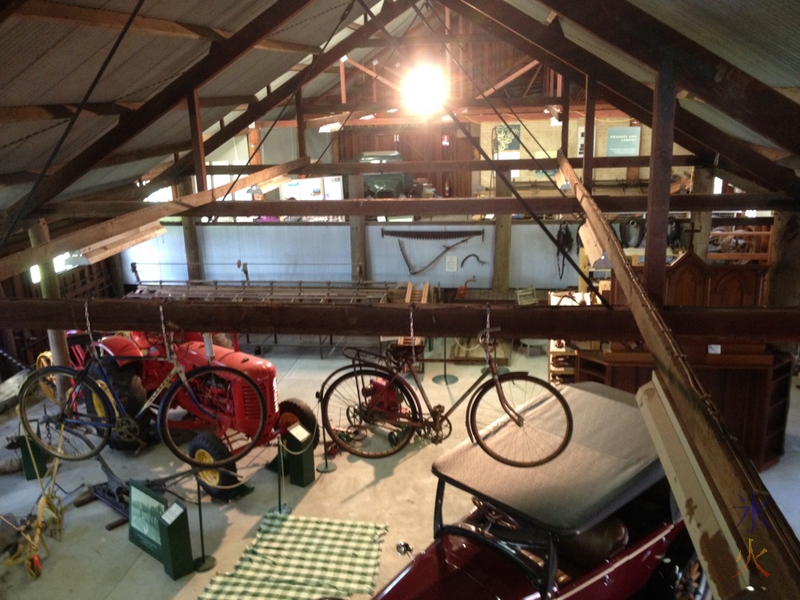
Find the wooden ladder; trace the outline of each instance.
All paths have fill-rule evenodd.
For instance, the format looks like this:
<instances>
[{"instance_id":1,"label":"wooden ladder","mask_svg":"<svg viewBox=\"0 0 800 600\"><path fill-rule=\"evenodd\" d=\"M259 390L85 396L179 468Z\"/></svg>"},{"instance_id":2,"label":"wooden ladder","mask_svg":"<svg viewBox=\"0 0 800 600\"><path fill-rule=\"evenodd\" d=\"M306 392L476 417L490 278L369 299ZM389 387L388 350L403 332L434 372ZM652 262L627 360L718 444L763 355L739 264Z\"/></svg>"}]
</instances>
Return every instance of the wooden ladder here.
<instances>
[{"instance_id":1,"label":"wooden ladder","mask_svg":"<svg viewBox=\"0 0 800 600\"><path fill-rule=\"evenodd\" d=\"M412 282L408 282L406 291L405 304L415 304L413 305L427 304L430 296L430 283L425 283L419 288L415 287ZM416 336L413 342L410 336L402 336L398 338L398 345L405 346L422 346L424 342L423 338Z\"/></svg>"}]
</instances>

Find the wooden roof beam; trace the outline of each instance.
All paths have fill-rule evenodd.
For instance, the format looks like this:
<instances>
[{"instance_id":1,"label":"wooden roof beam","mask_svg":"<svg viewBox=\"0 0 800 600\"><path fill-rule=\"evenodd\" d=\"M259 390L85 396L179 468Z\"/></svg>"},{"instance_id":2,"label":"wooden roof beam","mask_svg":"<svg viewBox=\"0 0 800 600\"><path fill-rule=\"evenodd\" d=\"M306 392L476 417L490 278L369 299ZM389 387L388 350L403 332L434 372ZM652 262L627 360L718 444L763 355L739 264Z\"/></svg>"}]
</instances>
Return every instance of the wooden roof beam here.
<instances>
[{"instance_id":1,"label":"wooden roof beam","mask_svg":"<svg viewBox=\"0 0 800 600\"><path fill-rule=\"evenodd\" d=\"M195 216L239 217L258 216L329 216L333 215L354 216L396 216L413 214L419 216L465 215L480 214L512 214L522 212L519 203L514 197L496 197L492 198L360 199L334 201L305 201L289 203L282 201L232 202L218 202L191 209L185 214ZM678 194L670 196L670 210L680 212L699 210L717 210L730 211L750 209L763 210L797 210L797 201L781 193L753 194ZM104 201L90 200L62 202L44 208L35 215L53 219L114 218L142 208L142 201L120 200ZM596 201L605 213L644 213L647 207L647 197L641 194L618 196L597 196ZM540 215L578 212L581 206L573 199L555 195L526 198L526 202ZM741 219L741 225L750 224L749 220Z\"/></svg>"},{"instance_id":2,"label":"wooden roof beam","mask_svg":"<svg viewBox=\"0 0 800 600\"><path fill-rule=\"evenodd\" d=\"M212 46L208 55L189 68L138 109L120 118L118 124L107 133L77 154L55 173L44 180L27 208L37 208L54 198L92 169L97 163L132 139L185 99L189 93L214 77L246 53L265 36L276 29L313 0L278 0L229 38ZM28 197L27 193L15 203L11 211L21 210Z\"/></svg>"},{"instance_id":3,"label":"wooden roof beam","mask_svg":"<svg viewBox=\"0 0 800 600\"><path fill-rule=\"evenodd\" d=\"M78 104L55 104L51 105L39 105L0 107L0 123L16 123L20 122L67 119L71 118L78 108ZM81 116L118 116L127 114L140 108L145 102L107 102L105 103L89 103L83 107ZM200 108L227 107L233 107L246 106L258 99L252 95L242 95L238 96L231 96L200 98ZM172 110L186 110L185 101L175 106Z\"/></svg>"},{"instance_id":4,"label":"wooden roof beam","mask_svg":"<svg viewBox=\"0 0 800 600\"><path fill-rule=\"evenodd\" d=\"M87 8L42 0L28 0L16 12L16 16L32 19L62 22L84 26L105 28L120 30L129 18L127 14L98 9ZM218 29L192 24L141 16L137 16L131 26L132 30L146 34L213 42L223 41L231 37L234 33ZM263 39L254 45L254 49L307 54L317 54L321 51L318 46L275 40Z\"/></svg>"},{"instance_id":5,"label":"wooden roof beam","mask_svg":"<svg viewBox=\"0 0 800 600\"><path fill-rule=\"evenodd\" d=\"M314 302L303 303L207 301L148 299L90 300L88 308L93 326L101 330L136 329L156 329L160 327L159 307L163 306L165 319L188 331L230 331L258 333L365 335L403 335L408 333L408 304L333 304ZM563 337L574 340L600 339L629 341L640 336L629 308L521 306L495 303L492 307L492 324L501 328L496 337L511 338L524 337L543 338ZM739 309L683 307L663 309L663 318L675 335L688 340L702 340L706 343L789 341L800 341L800 309ZM72 329L85 327L84 300L0 300L0 328L41 327ZM414 313L415 332L419 335L457 337L471 335L485 327L486 305L481 302L473 304L423 304L416 307ZM268 297L268 286L263 296Z\"/></svg>"},{"instance_id":6,"label":"wooden roof beam","mask_svg":"<svg viewBox=\"0 0 800 600\"><path fill-rule=\"evenodd\" d=\"M228 193L260 184L282 175L308 162L308 158L294 160L285 164L264 169L257 173L241 178L233 183L227 183L214 189L200 192L178 198L171 202L151 204L141 209L51 240L50 242L0 258L0 281L24 271L32 266L51 259L65 252L73 252L85 247L95 245L168 216L173 216L223 197Z\"/></svg>"},{"instance_id":7,"label":"wooden roof beam","mask_svg":"<svg viewBox=\"0 0 800 600\"><path fill-rule=\"evenodd\" d=\"M542 0L542 3L599 38L642 62L655 71L659 70L662 49L673 49L674 75L676 85L696 95L715 108L795 154L800 154L800 105L630 3L624 0L606 0L601 4L588 4L579 0Z\"/></svg>"},{"instance_id":8,"label":"wooden roof beam","mask_svg":"<svg viewBox=\"0 0 800 600\"><path fill-rule=\"evenodd\" d=\"M481 99L492 94L518 78L540 64L538 60L534 60L529 62L528 62L520 68L500 81L478 95L475 99Z\"/></svg>"}]
</instances>

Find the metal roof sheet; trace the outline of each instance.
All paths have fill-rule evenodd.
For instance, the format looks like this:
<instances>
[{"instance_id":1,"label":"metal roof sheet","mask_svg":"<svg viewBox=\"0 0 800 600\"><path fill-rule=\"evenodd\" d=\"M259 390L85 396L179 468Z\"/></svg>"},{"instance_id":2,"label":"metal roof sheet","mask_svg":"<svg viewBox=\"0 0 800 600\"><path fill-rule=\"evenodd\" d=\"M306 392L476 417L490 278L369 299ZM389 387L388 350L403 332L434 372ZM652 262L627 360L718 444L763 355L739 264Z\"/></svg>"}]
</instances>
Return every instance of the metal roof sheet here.
<instances>
[{"instance_id":1,"label":"metal roof sheet","mask_svg":"<svg viewBox=\"0 0 800 600\"><path fill-rule=\"evenodd\" d=\"M638 7L766 83L773 86L800 87L800 37L796 33L800 18L800 3L783 0L712 2L693 0L629 0ZM73 22L11 16L0 24L0 107L31 106L46 104L76 104L83 97L120 30L110 27L90 27ZM132 29L127 35L89 102L145 102L208 53L209 40L157 35ZM268 83L274 88L294 76L293 66L302 61L308 63L311 57L300 52L283 52L253 49L200 88L200 99L258 94L261 98ZM273 4L276 0L239 0L235 2L210 2L206 0L147 0L140 16L235 32ZM34 172L43 165L62 133L66 120L22 120L15 122L0 121L0 174ZM270 35L271 39L321 47L330 38L350 0L314 0ZM116 151L121 153L189 143L188 113L182 108L170 111ZM654 74L638 61L569 22L561 20L566 37L640 81L651 82ZM55 162L60 165L115 126L118 117L85 115L79 119ZM158 157L95 170L71 186L70 192L133 180L159 161ZM754 143L765 143L764 139L705 105L683 99L683 106L726 132ZM132 8L130 0L62 0L58 4L127 14ZM310 99L338 85L338 75L325 73L304 84L303 95ZM202 107L201 118L207 131L221 120L234 118L236 106ZM505 0L544 24L552 11L536 0ZM351 34L363 20L363 10L357 1L346 21L357 25L339 29L333 36L332 45ZM0 210L19 197L26 186L14 183L0 188ZM393 36L402 36L417 18L411 10L387 27ZM349 53L352 59L365 64L382 49L362 48ZM376 13L384 2L369 0ZM294 115L294 106L288 106L283 118ZM278 115L280 108L269 111L265 119Z\"/></svg>"},{"instance_id":2,"label":"metal roof sheet","mask_svg":"<svg viewBox=\"0 0 800 600\"><path fill-rule=\"evenodd\" d=\"M705 0L628 0L634 5L676 29L689 38L720 56L752 76L773 87L800 87L800 37L798 29L800 22L800 3L795 0L731 0L712 2Z\"/></svg>"}]
</instances>

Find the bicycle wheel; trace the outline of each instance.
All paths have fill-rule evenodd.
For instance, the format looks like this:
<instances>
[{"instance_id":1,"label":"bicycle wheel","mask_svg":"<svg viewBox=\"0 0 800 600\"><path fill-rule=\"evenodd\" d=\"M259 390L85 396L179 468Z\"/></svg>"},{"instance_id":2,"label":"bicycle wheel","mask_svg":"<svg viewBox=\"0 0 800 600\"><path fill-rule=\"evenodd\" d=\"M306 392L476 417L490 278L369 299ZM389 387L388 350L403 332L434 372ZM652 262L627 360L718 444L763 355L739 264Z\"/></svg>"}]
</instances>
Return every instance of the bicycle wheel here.
<instances>
[{"instance_id":1,"label":"bicycle wheel","mask_svg":"<svg viewBox=\"0 0 800 600\"><path fill-rule=\"evenodd\" d=\"M35 370L27 377L19 391L19 414L24 429L29 438L49 454L60 459L77 461L89 458L98 454L108 442L115 419L115 414L106 394L97 383L88 378L78 381L78 372L68 367L51 366Z\"/></svg>"},{"instance_id":2,"label":"bicycle wheel","mask_svg":"<svg viewBox=\"0 0 800 600\"><path fill-rule=\"evenodd\" d=\"M485 383L470 408L468 426L476 441L486 453L504 464L519 467L530 467L543 464L557 457L567 446L572 436L573 422L569 406L559 391L548 383L537 378L523 373L512 373L500 376L499 381L507 404L514 413L511 417L501 405L497 389L493 382ZM519 417L519 425L512 417Z\"/></svg>"},{"instance_id":3,"label":"bicycle wheel","mask_svg":"<svg viewBox=\"0 0 800 600\"><path fill-rule=\"evenodd\" d=\"M385 457L396 453L408 444L414 433L414 424L418 424L420 419L416 402L405 387L398 383L390 384L391 374L375 369L358 369L344 374L329 386L321 402L323 425L333 440L341 447L354 455L369 458Z\"/></svg>"},{"instance_id":4,"label":"bicycle wheel","mask_svg":"<svg viewBox=\"0 0 800 600\"><path fill-rule=\"evenodd\" d=\"M267 418L267 410L264 392L254 380L246 374L233 368L217 366L198 367L185 374L185 381L179 378L167 391L162 399L158 414L158 429L162 440L179 459L194 467L221 467L229 465L240 459L261 443ZM216 457L212 460L199 460L189 451L189 442L196 434L207 432L219 438L229 450L229 455Z\"/></svg>"}]
</instances>

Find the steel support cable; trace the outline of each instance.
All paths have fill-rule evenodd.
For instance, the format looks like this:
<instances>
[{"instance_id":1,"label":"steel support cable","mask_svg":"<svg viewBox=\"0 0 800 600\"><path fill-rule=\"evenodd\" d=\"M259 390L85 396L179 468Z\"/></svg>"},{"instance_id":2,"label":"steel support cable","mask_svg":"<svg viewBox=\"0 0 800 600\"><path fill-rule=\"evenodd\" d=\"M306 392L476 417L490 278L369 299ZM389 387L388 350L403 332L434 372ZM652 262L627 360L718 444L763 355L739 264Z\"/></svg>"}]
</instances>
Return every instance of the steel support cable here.
<instances>
[{"instance_id":1,"label":"steel support cable","mask_svg":"<svg viewBox=\"0 0 800 600\"><path fill-rule=\"evenodd\" d=\"M284 114L287 108L294 100L297 94L306 82L310 69L314 64L323 55L334 36L351 12L356 0L350 0L341 15L336 25L323 45L320 52L313 57L300 80L298 81L297 86L283 105L279 113L272 122L267 131L252 151L245 163L232 181L226 193L218 200L222 201L228 197L237 181L241 178L244 173L246 167L250 165L255 156L259 151Z\"/></svg>"},{"instance_id":2,"label":"steel support cable","mask_svg":"<svg viewBox=\"0 0 800 600\"><path fill-rule=\"evenodd\" d=\"M139 0L122 29L86 92L69 121L64 131L40 172L22 206L12 217L8 227L0 243L0 251L5 245L21 220L30 214L30 207L40 186L44 180L47 173L85 106L126 35L143 4L145 0Z\"/></svg>"},{"instance_id":3,"label":"steel support cable","mask_svg":"<svg viewBox=\"0 0 800 600\"><path fill-rule=\"evenodd\" d=\"M329 142L319 155L314 164L319 164L323 156L337 139L339 135L353 115L359 108L366 97L366 93L360 93L358 97L355 107L350 111L342 123L340 129L334 133ZM391 51L386 59L384 59L385 64L389 62L394 54L397 50L396 46L392 46ZM416 14L405 31L404 36L414 25L417 19ZM374 77L373 75L370 81L374 83L380 75L376 67ZM364 92L369 88L365 86ZM386 69L383 66L381 68Z\"/></svg>"},{"instance_id":4,"label":"steel support cable","mask_svg":"<svg viewBox=\"0 0 800 600\"><path fill-rule=\"evenodd\" d=\"M480 76L486 86L477 86L475 81L451 50L447 48L447 43L438 38L440 42L453 61L470 82L475 90L480 90L480 96L487 104L513 137L531 158L550 182L564 198L568 198L564 192L542 166L538 159L513 130L494 104L491 97L487 96L484 90L491 89L494 84L488 78L480 67L476 65L475 70ZM546 158L552 159L549 153L534 134L527 126L507 100L503 97L499 96L503 101L505 107L531 137L536 144L545 154ZM440 15L434 11L434 15L449 35L450 31L442 20ZM463 55L467 55L465 46L460 42L455 42ZM433 34L438 37L439 35L427 21L424 21Z\"/></svg>"},{"instance_id":5,"label":"steel support cable","mask_svg":"<svg viewBox=\"0 0 800 600\"><path fill-rule=\"evenodd\" d=\"M502 170L497 167L494 161L481 146L479 141L475 139L450 107L445 107L446 112L473 146L493 169L496 175L510 191L515 198L542 230L551 242L573 268L578 275L587 285L589 289L607 309L611 309L611 305L599 292L597 288L588 276L580 268L573 258L559 247L557 239L547 228L541 219L519 193ZM447 44L423 17L420 10L412 0L407 0L410 6L428 26L446 50ZM398 43L382 25L381 30L387 38L397 48ZM470 80L474 84L472 79L460 63L453 57L452 53L448 52L458 67ZM374 20L375 16L363 0L357 0ZM563 197L568 198L557 185L555 187ZM503 117L493 108L498 117ZM554 180L549 180L555 185ZM533 156L534 161L538 160Z\"/></svg>"}]
</instances>

